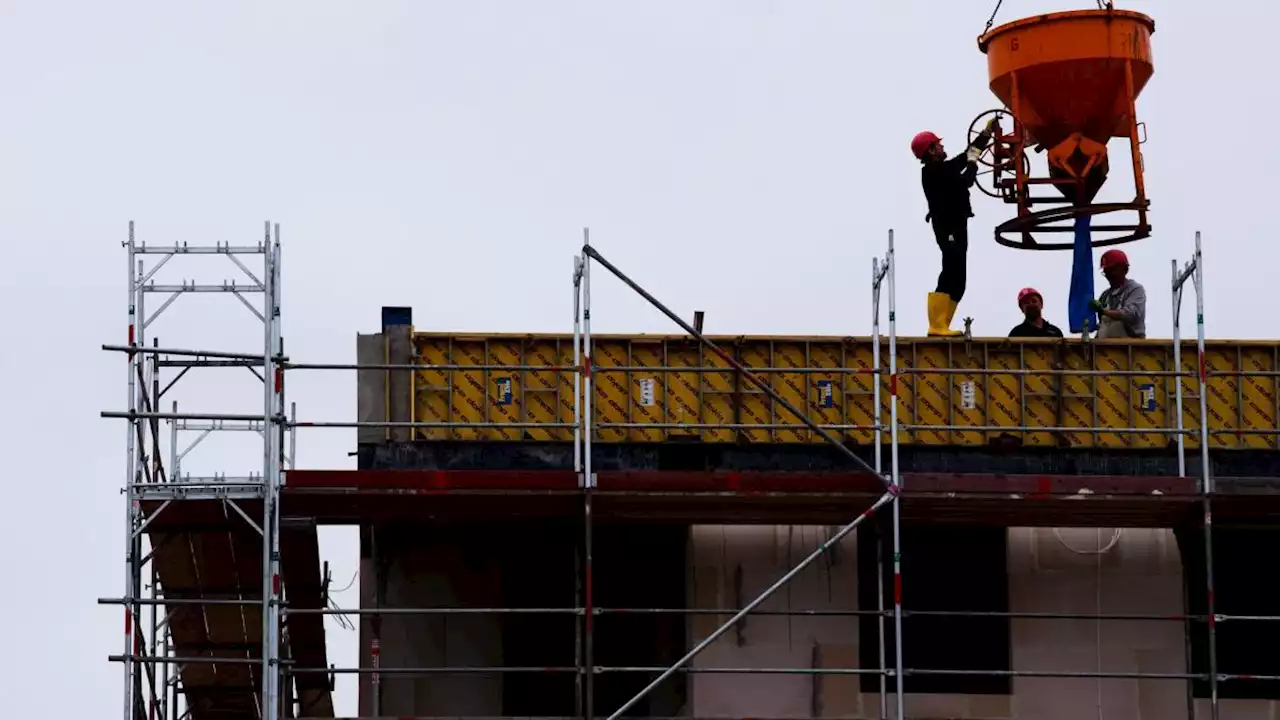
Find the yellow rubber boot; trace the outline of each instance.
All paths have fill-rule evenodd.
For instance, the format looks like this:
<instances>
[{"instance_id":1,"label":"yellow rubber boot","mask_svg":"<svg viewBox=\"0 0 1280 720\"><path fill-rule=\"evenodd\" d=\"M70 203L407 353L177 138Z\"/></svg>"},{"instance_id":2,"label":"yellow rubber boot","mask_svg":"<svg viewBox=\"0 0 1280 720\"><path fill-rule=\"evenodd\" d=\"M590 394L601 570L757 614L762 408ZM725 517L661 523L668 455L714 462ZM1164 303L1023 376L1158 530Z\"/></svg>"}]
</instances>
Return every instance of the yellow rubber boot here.
<instances>
[{"instance_id":1,"label":"yellow rubber boot","mask_svg":"<svg viewBox=\"0 0 1280 720\"><path fill-rule=\"evenodd\" d=\"M947 296L948 306L947 305L946 323L946 327L950 328L952 326L958 307L958 302ZM959 335L964 335L963 331L953 331Z\"/></svg>"},{"instance_id":2,"label":"yellow rubber boot","mask_svg":"<svg viewBox=\"0 0 1280 720\"><path fill-rule=\"evenodd\" d=\"M947 294L934 292L928 294L927 306L929 325L928 336L954 337L959 336L961 332L950 329L950 320L955 311L955 306Z\"/></svg>"}]
</instances>

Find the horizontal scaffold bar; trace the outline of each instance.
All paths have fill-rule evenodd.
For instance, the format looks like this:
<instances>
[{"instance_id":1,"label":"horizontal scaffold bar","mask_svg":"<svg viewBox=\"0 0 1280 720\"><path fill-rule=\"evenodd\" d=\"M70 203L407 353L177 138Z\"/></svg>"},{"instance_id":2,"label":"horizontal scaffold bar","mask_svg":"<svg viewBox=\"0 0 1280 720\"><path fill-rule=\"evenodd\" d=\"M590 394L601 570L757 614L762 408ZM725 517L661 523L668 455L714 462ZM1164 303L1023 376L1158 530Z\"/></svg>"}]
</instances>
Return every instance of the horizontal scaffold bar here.
<instances>
[{"instance_id":1,"label":"horizontal scaffold bar","mask_svg":"<svg viewBox=\"0 0 1280 720\"><path fill-rule=\"evenodd\" d=\"M149 347L134 345L123 345L105 344L100 347L105 351L133 354L156 355L166 355L173 356L254 361L261 362L264 358L264 352L253 353L175 348ZM282 360L285 358L281 357L275 359Z\"/></svg>"}]
</instances>

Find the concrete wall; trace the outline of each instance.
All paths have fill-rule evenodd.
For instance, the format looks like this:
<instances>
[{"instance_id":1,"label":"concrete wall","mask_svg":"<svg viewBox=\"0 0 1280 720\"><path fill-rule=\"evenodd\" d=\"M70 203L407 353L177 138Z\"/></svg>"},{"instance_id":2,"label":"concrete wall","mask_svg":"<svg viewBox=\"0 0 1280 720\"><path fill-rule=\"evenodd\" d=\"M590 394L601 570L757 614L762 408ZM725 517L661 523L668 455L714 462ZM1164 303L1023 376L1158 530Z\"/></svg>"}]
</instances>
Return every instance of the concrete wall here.
<instances>
[{"instance_id":1,"label":"concrete wall","mask_svg":"<svg viewBox=\"0 0 1280 720\"><path fill-rule=\"evenodd\" d=\"M575 617L571 614L375 614L363 615L361 625L362 665L371 667L374 624L380 621L381 668L495 667L534 668L536 672L381 675L378 708L374 704L372 677L362 682L360 708L365 716L572 716L577 708L573 672L542 672L547 668L575 668ZM436 526L405 523L365 527L362 538L362 606L366 608L571 608L575 606L575 567L580 528L576 522L511 522L495 525ZM685 606L687 526L600 527L596 532L595 598L599 607L681 607ZM665 667L685 652L686 640L683 619L675 614L619 613L596 618L596 666ZM648 682L642 673L609 673L596 678L597 708L614 710ZM660 687L641 707L667 717L678 714L684 705L684 677Z\"/></svg>"},{"instance_id":2,"label":"concrete wall","mask_svg":"<svg viewBox=\"0 0 1280 720\"><path fill-rule=\"evenodd\" d=\"M362 608L501 607L499 575L491 554L473 552L466 542L442 542L413 528L366 528L361 569L361 604ZM478 615L385 615L378 617L361 616L360 666L371 667L374 659L370 650L374 634L372 625L380 619L380 667L393 668L496 666L503 665L501 636L498 617ZM466 674L410 676L388 674L380 678L379 707L375 707L372 677L362 676L359 707L361 716L439 715L502 715L502 677L497 674Z\"/></svg>"},{"instance_id":3,"label":"concrete wall","mask_svg":"<svg viewBox=\"0 0 1280 720\"><path fill-rule=\"evenodd\" d=\"M1181 561L1172 531L1124 529L1108 552L1096 554L1115 537L1111 529L1010 529L1008 564L1011 612L1182 614ZM373 606L374 554L382 559L382 606L500 606L512 601L510 585L538 585L522 569L540 554L564 555L546 543L565 544L565 539L526 542L525 557L501 559L519 540L495 537L488 543L407 528L380 529L362 568L363 606ZM1181 720L1187 717L1186 686L1183 681L1015 678L1012 696L907 695L909 720L1081 720ZM1111 622L1015 619L1012 623L1012 658L1014 670L1157 673L1186 673L1183 626L1175 622ZM861 693L857 676L695 674L688 677L683 708L670 695L660 706L682 716L701 718L880 718L879 693ZM739 608L829 536L833 527L698 527L691 529L686 580L690 608ZM701 667L858 667L859 624L855 618L751 616L695 660ZM501 621L492 616L383 616L381 661L384 667L511 665L510 637L505 647ZM503 678L497 674L383 678L381 715L496 716L503 715ZM857 610L856 538L851 533L835 550L796 578L761 609ZM1222 720L1278 720L1280 713L1272 702L1222 700ZM689 619L690 642L705 637L725 618L707 615ZM599 664L655 664L654 658L598 657ZM369 665L370 618L362 620L362 665ZM564 585L566 567L547 568L547 584ZM367 678L361 690L361 714L374 714ZM1206 701L1198 701L1198 718L1209 718ZM549 607L562 604L559 594L542 598ZM627 605L618 597L607 597L602 605Z\"/></svg>"},{"instance_id":4,"label":"concrete wall","mask_svg":"<svg viewBox=\"0 0 1280 720\"><path fill-rule=\"evenodd\" d=\"M1172 531L1125 529L1109 552L1099 555L1092 552L1112 541L1114 530L1074 529L1047 529L1011 528L1008 559L1011 612L1039 612L1178 615L1182 613L1181 560ZM910 720L963 718L1041 720L1180 720L1187 717L1186 685L1183 681L1015 678L1013 696L907 695L906 714ZM1014 670L1161 673L1186 673L1184 634L1181 623L1130 621L1099 623L1089 620L1012 620L1012 654ZM691 601L694 607L732 607L750 599L829 536L830 529L818 527L703 527L693 528ZM861 693L855 676L742 675L694 675L690 688L691 716L742 718L880 717L880 695ZM705 667L857 667L859 623L847 617L749 617L741 633L729 632L694 662ZM843 540L833 561L818 561L762 609L857 609L856 541L852 534ZM1222 720L1280 719L1280 713L1270 701L1220 701ZM706 637L720 620L709 616L692 620L694 638ZM1207 701L1198 701L1197 718L1209 718ZM895 717L891 697L889 717Z\"/></svg>"}]
</instances>

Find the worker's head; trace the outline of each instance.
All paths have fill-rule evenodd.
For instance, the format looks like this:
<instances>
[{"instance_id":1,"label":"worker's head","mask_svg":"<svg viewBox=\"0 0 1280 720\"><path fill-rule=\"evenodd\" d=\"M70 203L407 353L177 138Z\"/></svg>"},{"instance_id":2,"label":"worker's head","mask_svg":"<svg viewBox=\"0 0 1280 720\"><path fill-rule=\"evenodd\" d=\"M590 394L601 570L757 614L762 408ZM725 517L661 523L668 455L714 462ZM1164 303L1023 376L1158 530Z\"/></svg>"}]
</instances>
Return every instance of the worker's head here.
<instances>
[{"instance_id":1,"label":"worker's head","mask_svg":"<svg viewBox=\"0 0 1280 720\"><path fill-rule=\"evenodd\" d=\"M1034 321L1041 317L1043 306L1043 300L1039 291L1034 288L1026 287L1019 291L1017 298L1019 309L1023 312L1026 319Z\"/></svg>"},{"instance_id":2,"label":"worker's head","mask_svg":"<svg viewBox=\"0 0 1280 720\"><path fill-rule=\"evenodd\" d=\"M1113 287L1117 287L1126 279L1129 268L1129 262L1127 256L1122 250L1112 249L1103 253L1101 257L1100 266L1103 274Z\"/></svg>"},{"instance_id":3,"label":"worker's head","mask_svg":"<svg viewBox=\"0 0 1280 720\"><path fill-rule=\"evenodd\" d=\"M923 162L933 159L946 158L941 138L931 131L923 131L915 135L911 142L911 149L914 156Z\"/></svg>"}]
</instances>

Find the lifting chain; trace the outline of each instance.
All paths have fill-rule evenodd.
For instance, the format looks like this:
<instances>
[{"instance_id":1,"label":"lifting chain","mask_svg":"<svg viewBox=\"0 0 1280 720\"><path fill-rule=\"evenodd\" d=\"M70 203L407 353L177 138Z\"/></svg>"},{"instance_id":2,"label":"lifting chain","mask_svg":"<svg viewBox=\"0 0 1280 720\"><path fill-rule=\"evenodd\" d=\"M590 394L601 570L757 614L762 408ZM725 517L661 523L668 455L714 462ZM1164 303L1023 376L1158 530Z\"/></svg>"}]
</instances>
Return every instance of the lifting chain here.
<instances>
[{"instance_id":1,"label":"lifting chain","mask_svg":"<svg viewBox=\"0 0 1280 720\"><path fill-rule=\"evenodd\" d=\"M1002 4L1003 0L997 0L994 8L989 18L986 23L983 31L980 36L985 36L993 27L995 19ZM1108 11L1113 10L1113 0L1096 0L1098 9Z\"/></svg>"},{"instance_id":2,"label":"lifting chain","mask_svg":"<svg viewBox=\"0 0 1280 720\"><path fill-rule=\"evenodd\" d=\"M984 36L990 31L994 24L995 19L1002 4L1003 0L997 0L994 8L988 20L987 21L983 31L980 36ZM1097 0L1101 3L1103 0Z\"/></svg>"}]
</instances>

